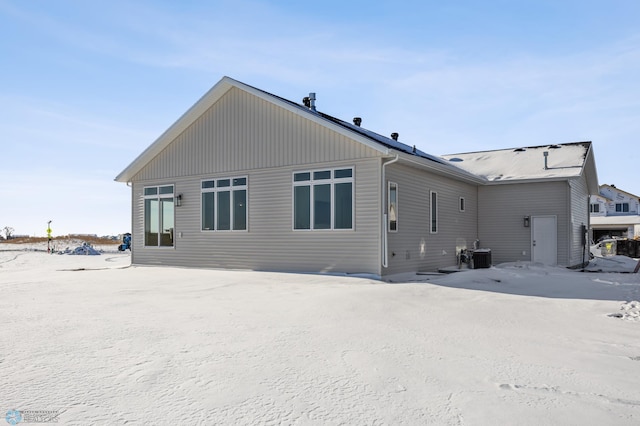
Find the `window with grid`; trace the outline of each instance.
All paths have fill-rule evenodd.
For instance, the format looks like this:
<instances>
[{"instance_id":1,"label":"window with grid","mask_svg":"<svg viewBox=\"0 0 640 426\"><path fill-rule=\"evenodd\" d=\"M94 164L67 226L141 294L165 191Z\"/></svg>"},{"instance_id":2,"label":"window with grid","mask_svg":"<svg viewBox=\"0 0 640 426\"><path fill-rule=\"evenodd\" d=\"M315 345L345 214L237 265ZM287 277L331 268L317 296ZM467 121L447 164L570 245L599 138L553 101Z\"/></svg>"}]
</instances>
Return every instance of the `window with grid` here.
<instances>
[{"instance_id":1,"label":"window with grid","mask_svg":"<svg viewBox=\"0 0 640 426\"><path fill-rule=\"evenodd\" d=\"M297 172L293 174L293 230L346 230L353 229L353 187L354 181L353 168L341 168L339 169L331 169Z\"/></svg>"},{"instance_id":2,"label":"window with grid","mask_svg":"<svg viewBox=\"0 0 640 426\"><path fill-rule=\"evenodd\" d=\"M248 212L247 199L247 177L210 179L201 181L202 227L200 228L204 231L247 231L247 216Z\"/></svg>"},{"instance_id":3,"label":"window with grid","mask_svg":"<svg viewBox=\"0 0 640 426\"><path fill-rule=\"evenodd\" d=\"M163 186L144 187L144 245L148 247L172 247L174 244L174 189L173 185L163 185Z\"/></svg>"}]
</instances>

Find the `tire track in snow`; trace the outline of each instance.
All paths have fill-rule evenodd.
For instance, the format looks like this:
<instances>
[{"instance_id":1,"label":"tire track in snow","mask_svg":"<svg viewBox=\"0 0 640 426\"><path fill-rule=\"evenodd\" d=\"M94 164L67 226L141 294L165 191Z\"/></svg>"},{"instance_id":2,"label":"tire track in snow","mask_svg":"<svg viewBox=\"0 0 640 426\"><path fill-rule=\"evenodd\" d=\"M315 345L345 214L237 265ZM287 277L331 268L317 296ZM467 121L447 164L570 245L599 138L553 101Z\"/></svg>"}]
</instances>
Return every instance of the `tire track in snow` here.
<instances>
[{"instance_id":1,"label":"tire track in snow","mask_svg":"<svg viewBox=\"0 0 640 426\"><path fill-rule=\"evenodd\" d=\"M499 384L498 387L502 390L528 393L531 394L541 394L559 396L567 396L573 398L582 399L584 398L600 402L604 401L608 403L625 405L630 406L640 406L640 401L604 395L595 393L579 392L567 390L563 390L558 386L541 385L537 386L528 385L510 384Z\"/></svg>"}]
</instances>

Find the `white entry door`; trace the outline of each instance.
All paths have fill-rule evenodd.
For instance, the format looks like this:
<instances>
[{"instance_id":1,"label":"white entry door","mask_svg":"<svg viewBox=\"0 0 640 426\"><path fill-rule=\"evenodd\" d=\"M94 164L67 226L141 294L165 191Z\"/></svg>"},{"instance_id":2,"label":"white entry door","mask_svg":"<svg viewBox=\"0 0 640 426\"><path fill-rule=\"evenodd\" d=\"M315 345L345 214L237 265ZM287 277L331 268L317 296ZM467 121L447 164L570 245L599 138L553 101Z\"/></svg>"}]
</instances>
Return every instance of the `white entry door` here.
<instances>
[{"instance_id":1,"label":"white entry door","mask_svg":"<svg viewBox=\"0 0 640 426\"><path fill-rule=\"evenodd\" d=\"M532 249L532 261L548 265L557 265L557 220L556 216L533 216L531 223Z\"/></svg>"}]
</instances>

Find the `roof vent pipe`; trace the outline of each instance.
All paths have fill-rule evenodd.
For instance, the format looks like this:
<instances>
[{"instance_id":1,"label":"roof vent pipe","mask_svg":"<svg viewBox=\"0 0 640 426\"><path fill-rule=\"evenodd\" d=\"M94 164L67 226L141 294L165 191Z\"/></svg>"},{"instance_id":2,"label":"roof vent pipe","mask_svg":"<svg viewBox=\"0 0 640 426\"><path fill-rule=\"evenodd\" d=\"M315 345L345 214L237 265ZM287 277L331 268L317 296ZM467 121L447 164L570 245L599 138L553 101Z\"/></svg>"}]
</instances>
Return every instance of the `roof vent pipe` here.
<instances>
[{"instance_id":1,"label":"roof vent pipe","mask_svg":"<svg viewBox=\"0 0 640 426\"><path fill-rule=\"evenodd\" d=\"M310 106L309 106L312 111L316 111L316 107L315 103L316 99L316 93L312 93L314 92L310 93L309 94Z\"/></svg>"},{"instance_id":2,"label":"roof vent pipe","mask_svg":"<svg viewBox=\"0 0 640 426\"><path fill-rule=\"evenodd\" d=\"M355 117L353 118L353 122L356 126L360 127L362 120L362 118L360 117Z\"/></svg>"},{"instance_id":3,"label":"roof vent pipe","mask_svg":"<svg viewBox=\"0 0 640 426\"><path fill-rule=\"evenodd\" d=\"M543 153L544 157L544 169L547 170L548 170L548 157L549 153L548 151L544 151Z\"/></svg>"},{"instance_id":4,"label":"roof vent pipe","mask_svg":"<svg viewBox=\"0 0 640 426\"><path fill-rule=\"evenodd\" d=\"M395 132L393 133L391 133L391 138L396 141L398 140L399 134Z\"/></svg>"}]
</instances>

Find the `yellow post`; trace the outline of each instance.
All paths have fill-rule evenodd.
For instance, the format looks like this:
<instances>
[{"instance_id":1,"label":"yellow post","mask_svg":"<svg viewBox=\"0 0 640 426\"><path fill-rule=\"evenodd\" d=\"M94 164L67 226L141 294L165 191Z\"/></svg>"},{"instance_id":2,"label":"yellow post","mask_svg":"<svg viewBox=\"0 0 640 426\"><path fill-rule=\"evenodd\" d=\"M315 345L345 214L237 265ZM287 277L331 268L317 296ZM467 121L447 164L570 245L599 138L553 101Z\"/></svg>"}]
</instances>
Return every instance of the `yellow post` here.
<instances>
[{"instance_id":1,"label":"yellow post","mask_svg":"<svg viewBox=\"0 0 640 426\"><path fill-rule=\"evenodd\" d=\"M48 253L51 253L50 242L51 244L52 236L52 231L50 225L51 221L52 220L48 221L48 226L46 232L47 232L48 242Z\"/></svg>"}]
</instances>

